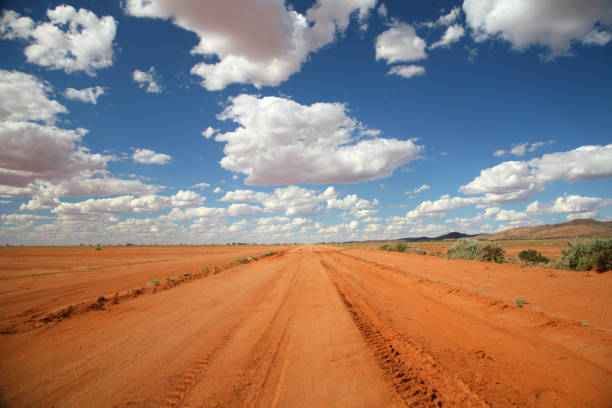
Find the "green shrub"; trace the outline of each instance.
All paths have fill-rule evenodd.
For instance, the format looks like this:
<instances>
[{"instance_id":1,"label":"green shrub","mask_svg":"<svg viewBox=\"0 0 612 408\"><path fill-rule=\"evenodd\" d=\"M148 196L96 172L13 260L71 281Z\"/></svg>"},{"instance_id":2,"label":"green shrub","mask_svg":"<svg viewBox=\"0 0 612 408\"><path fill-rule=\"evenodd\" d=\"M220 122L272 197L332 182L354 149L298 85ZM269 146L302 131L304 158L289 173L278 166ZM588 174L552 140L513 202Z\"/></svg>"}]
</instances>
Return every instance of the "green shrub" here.
<instances>
[{"instance_id":1,"label":"green shrub","mask_svg":"<svg viewBox=\"0 0 612 408\"><path fill-rule=\"evenodd\" d=\"M147 286L157 286L159 285L159 281L157 280L151 280L151 281L146 282Z\"/></svg>"},{"instance_id":2,"label":"green shrub","mask_svg":"<svg viewBox=\"0 0 612 408\"><path fill-rule=\"evenodd\" d=\"M517 307L522 308L524 305L529 303L526 299L518 298L520 299L515 299L514 301Z\"/></svg>"},{"instance_id":3,"label":"green shrub","mask_svg":"<svg viewBox=\"0 0 612 408\"><path fill-rule=\"evenodd\" d=\"M407 244L401 241L398 241L393 245L392 250L398 252L405 252L408 247Z\"/></svg>"},{"instance_id":4,"label":"green shrub","mask_svg":"<svg viewBox=\"0 0 612 408\"><path fill-rule=\"evenodd\" d=\"M249 259L242 257L244 258L239 258L234 261L237 262L244 264L249 262Z\"/></svg>"},{"instance_id":5,"label":"green shrub","mask_svg":"<svg viewBox=\"0 0 612 408\"><path fill-rule=\"evenodd\" d=\"M274 255L277 253L275 252L268 252L260 256L261 258Z\"/></svg>"},{"instance_id":6,"label":"green shrub","mask_svg":"<svg viewBox=\"0 0 612 408\"><path fill-rule=\"evenodd\" d=\"M505 256L505 252L503 248L497 244L490 242L482 242L478 244L477 253L476 259L480 261L492 262L499 263L503 263Z\"/></svg>"},{"instance_id":7,"label":"green shrub","mask_svg":"<svg viewBox=\"0 0 612 408\"><path fill-rule=\"evenodd\" d=\"M603 272L608 270L612 270L612 239L602 240L593 240L582 242L568 243L568 249L563 251L559 260L557 266L564 268L581 271L586 271L594 269L599 272Z\"/></svg>"},{"instance_id":8,"label":"green shrub","mask_svg":"<svg viewBox=\"0 0 612 408\"><path fill-rule=\"evenodd\" d=\"M408 253L411 253L421 255L425 255L427 254L426 251L420 248L409 248L405 251Z\"/></svg>"},{"instance_id":9,"label":"green shrub","mask_svg":"<svg viewBox=\"0 0 612 408\"><path fill-rule=\"evenodd\" d=\"M390 251L391 250L391 246L388 244L384 244L380 246L379 249L382 250Z\"/></svg>"},{"instance_id":10,"label":"green shrub","mask_svg":"<svg viewBox=\"0 0 612 408\"><path fill-rule=\"evenodd\" d=\"M450 247L446 251L446 256L451 259L475 259L478 254L478 250L479 242L473 239L459 239Z\"/></svg>"},{"instance_id":11,"label":"green shrub","mask_svg":"<svg viewBox=\"0 0 612 408\"><path fill-rule=\"evenodd\" d=\"M166 281L170 281L173 279L170 277L166 277L165 279Z\"/></svg>"},{"instance_id":12,"label":"green shrub","mask_svg":"<svg viewBox=\"0 0 612 408\"><path fill-rule=\"evenodd\" d=\"M190 273L182 273L182 276L185 277L190 276Z\"/></svg>"},{"instance_id":13,"label":"green shrub","mask_svg":"<svg viewBox=\"0 0 612 408\"><path fill-rule=\"evenodd\" d=\"M536 263L546 263L550 261L550 259L541 255L542 254L534 249L528 249L519 252L518 257L522 260L527 262Z\"/></svg>"}]
</instances>

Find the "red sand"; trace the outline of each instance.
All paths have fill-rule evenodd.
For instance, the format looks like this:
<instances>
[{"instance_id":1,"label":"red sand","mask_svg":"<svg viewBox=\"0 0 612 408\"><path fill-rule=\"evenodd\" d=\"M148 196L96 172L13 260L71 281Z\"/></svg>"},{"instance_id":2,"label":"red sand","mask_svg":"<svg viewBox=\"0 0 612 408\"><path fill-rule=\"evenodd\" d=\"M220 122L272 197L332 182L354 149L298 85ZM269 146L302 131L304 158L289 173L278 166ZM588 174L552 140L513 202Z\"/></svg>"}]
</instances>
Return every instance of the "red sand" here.
<instances>
[{"instance_id":1,"label":"red sand","mask_svg":"<svg viewBox=\"0 0 612 408\"><path fill-rule=\"evenodd\" d=\"M224 263L242 256L257 255L280 248L244 247L105 248L27 248L1 252L0 301L3 323L17 324L18 331L0 336L0 406L57 406L76 407L145 406L302 407L325 406L381 407L392 406L441 407L487 406L500 407L612 407L612 274L573 272L464 261L453 261L435 257L319 246L292 247L285 252L243 265L227 266L174 287L110 302L32 327L24 323L33 311L47 314L72 302L96 302L97 297L142 286L143 282ZM523 308L516 307L516 297L529 301Z\"/></svg>"}]
</instances>

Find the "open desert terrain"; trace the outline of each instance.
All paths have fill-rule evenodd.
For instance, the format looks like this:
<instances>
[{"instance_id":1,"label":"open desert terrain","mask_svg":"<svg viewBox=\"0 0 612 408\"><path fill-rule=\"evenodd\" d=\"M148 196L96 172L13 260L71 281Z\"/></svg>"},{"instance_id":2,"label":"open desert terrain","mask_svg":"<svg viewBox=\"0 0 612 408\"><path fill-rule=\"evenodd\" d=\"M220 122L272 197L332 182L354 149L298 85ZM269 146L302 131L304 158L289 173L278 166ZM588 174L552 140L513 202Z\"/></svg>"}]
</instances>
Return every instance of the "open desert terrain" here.
<instances>
[{"instance_id":1,"label":"open desert terrain","mask_svg":"<svg viewBox=\"0 0 612 408\"><path fill-rule=\"evenodd\" d=\"M284 246L138 247L13 247L0 249L0 406L15 407L550 407L612 407L612 273L570 271L470 261L357 248L318 245ZM252 256L258 258L244 264L235 260Z\"/></svg>"}]
</instances>

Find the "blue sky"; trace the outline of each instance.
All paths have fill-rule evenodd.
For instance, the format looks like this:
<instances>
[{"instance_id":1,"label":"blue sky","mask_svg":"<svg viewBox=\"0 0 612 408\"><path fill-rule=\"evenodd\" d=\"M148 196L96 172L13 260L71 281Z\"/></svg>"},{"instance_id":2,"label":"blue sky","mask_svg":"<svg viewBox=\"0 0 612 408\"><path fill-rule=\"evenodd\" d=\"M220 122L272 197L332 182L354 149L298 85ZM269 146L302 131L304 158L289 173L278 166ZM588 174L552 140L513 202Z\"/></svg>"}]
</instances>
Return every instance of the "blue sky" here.
<instances>
[{"instance_id":1,"label":"blue sky","mask_svg":"<svg viewBox=\"0 0 612 408\"><path fill-rule=\"evenodd\" d=\"M612 3L607 0L522 2L473 0L416 2L364 0L260 1L128 0L120 1L38 2L3 1L0 33L0 244L160 243L312 242L435 236L452 231L476 233L583 218L612 220Z\"/></svg>"}]
</instances>

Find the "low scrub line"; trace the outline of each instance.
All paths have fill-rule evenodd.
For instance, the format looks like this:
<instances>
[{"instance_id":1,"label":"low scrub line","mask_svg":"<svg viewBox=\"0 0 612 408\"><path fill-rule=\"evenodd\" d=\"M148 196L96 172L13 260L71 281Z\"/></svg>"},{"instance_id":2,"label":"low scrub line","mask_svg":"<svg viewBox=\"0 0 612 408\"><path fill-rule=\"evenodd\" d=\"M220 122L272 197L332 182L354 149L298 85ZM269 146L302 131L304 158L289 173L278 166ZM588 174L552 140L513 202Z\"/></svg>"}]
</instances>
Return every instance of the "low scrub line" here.
<instances>
[{"instance_id":1,"label":"low scrub line","mask_svg":"<svg viewBox=\"0 0 612 408\"><path fill-rule=\"evenodd\" d=\"M552 259L545 257L539 252L534 249L527 249L520 252L518 258L507 256L505 251L498 243L471 239L459 239L447 250L444 256L450 259L463 259L499 263L515 263L560 269L583 271L595 270L601 273L612 270L612 239L602 240L598 239L583 241L568 242L568 248L562 251L560 259ZM406 243L399 241L392 245L386 243L378 248L382 250L423 255L428 254L423 249L409 247Z\"/></svg>"}]
</instances>

